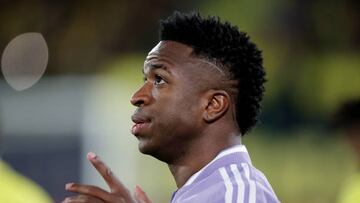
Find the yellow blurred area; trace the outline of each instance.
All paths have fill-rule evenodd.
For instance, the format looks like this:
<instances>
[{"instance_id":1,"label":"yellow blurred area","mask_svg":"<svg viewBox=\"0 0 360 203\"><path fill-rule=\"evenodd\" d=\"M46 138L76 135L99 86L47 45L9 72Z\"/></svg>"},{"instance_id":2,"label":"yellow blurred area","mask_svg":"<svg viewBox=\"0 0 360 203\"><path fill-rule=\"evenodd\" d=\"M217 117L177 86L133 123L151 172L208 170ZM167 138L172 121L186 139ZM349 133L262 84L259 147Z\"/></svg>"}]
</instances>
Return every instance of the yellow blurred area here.
<instances>
[{"instance_id":1,"label":"yellow blurred area","mask_svg":"<svg viewBox=\"0 0 360 203\"><path fill-rule=\"evenodd\" d=\"M20 174L15 171L3 161L0 158L0 202L17 203L49 203L53 202L47 193L39 186L35 183L29 179Z\"/></svg>"},{"instance_id":2,"label":"yellow blurred area","mask_svg":"<svg viewBox=\"0 0 360 203\"><path fill-rule=\"evenodd\" d=\"M358 173L353 175L348 177L348 178L344 183L345 186L344 186L340 192L339 199L339 203L349 203L360 202L360 174Z\"/></svg>"}]
</instances>

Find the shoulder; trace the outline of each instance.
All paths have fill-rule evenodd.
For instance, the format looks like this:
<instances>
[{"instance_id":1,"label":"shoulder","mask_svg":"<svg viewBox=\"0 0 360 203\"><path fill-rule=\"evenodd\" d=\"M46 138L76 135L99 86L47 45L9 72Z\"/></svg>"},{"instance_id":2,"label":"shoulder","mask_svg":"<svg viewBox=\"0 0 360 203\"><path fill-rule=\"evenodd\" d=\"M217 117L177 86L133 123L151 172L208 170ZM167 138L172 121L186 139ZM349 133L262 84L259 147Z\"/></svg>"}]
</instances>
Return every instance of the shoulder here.
<instances>
[{"instance_id":1,"label":"shoulder","mask_svg":"<svg viewBox=\"0 0 360 203\"><path fill-rule=\"evenodd\" d=\"M227 202L231 203L256 202L279 202L276 197L276 196L266 178L261 172L248 163L235 163L233 164L225 165L212 172L210 175L200 181L193 184L184 189L183 194L178 196L179 202L207 202L220 203Z\"/></svg>"}]
</instances>

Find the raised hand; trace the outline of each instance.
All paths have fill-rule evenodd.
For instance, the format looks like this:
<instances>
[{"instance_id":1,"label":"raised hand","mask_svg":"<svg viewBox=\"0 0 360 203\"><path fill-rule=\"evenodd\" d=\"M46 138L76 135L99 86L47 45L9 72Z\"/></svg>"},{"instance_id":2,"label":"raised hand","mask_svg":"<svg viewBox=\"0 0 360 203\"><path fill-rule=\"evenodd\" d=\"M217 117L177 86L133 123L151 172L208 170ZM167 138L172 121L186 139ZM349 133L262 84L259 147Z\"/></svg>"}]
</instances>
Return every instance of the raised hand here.
<instances>
[{"instance_id":1,"label":"raised hand","mask_svg":"<svg viewBox=\"0 0 360 203\"><path fill-rule=\"evenodd\" d=\"M110 189L110 192L96 186L90 185L86 185L75 183L70 183L66 184L65 189L71 192L78 193L78 195L66 198L62 203L152 203L149 199L139 186L136 186L134 198L130 193L128 189L117 179L110 169L105 163L101 161L99 157L95 153L90 152L87 156L88 159L104 179Z\"/></svg>"}]
</instances>

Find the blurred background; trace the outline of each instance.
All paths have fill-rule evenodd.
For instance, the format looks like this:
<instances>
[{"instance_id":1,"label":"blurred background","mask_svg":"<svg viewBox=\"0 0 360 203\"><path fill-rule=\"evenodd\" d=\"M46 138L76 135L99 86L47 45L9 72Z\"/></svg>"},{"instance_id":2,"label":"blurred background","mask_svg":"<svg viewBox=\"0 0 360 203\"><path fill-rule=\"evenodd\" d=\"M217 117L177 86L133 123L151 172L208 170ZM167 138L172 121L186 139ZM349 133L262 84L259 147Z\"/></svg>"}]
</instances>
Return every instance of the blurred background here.
<instances>
[{"instance_id":1,"label":"blurred background","mask_svg":"<svg viewBox=\"0 0 360 203\"><path fill-rule=\"evenodd\" d=\"M254 164L266 174L281 201L291 203L313 202L318 203L337 202L338 194L344 180L356 170L355 158L341 133L328 126L333 114L340 105L347 100L360 97L360 2L355 0L334 1L330 0L278 0L274 1L260 0L221 0L182 1L168 0L138 1L22 1L0 0L0 54L14 37L27 32L40 32L47 42L49 51L49 64L43 77L31 88L18 92L9 86L1 74L0 79L0 151L3 159L15 170L37 183L57 202L61 202L69 193L65 192L64 185L68 182L79 182L106 187L105 183L86 160L86 153L91 150L102 157L131 191L137 185L142 186L154 202L169 202L172 192L176 190L174 181L166 165L148 156L138 153L136 138L130 134L131 123L130 116L134 110L129 101L132 94L142 83L141 69L147 52L158 42L158 20L169 16L174 10L187 11L199 11L204 15L216 15L238 26L240 30L247 32L263 51L267 76L266 91L261 121L253 131L244 137L243 142L249 149Z\"/></svg>"}]
</instances>

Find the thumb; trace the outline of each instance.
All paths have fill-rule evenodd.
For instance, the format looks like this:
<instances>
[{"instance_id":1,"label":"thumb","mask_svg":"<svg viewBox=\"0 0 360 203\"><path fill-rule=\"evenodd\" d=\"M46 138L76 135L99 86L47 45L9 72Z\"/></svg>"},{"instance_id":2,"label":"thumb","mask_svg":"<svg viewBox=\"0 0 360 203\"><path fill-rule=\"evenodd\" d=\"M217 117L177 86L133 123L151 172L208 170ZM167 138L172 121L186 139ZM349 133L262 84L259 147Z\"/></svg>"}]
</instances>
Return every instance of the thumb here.
<instances>
[{"instance_id":1,"label":"thumb","mask_svg":"<svg viewBox=\"0 0 360 203\"><path fill-rule=\"evenodd\" d=\"M145 192L138 186L136 186L135 191L135 199L136 199L138 203L151 203L151 201L147 196Z\"/></svg>"}]
</instances>

